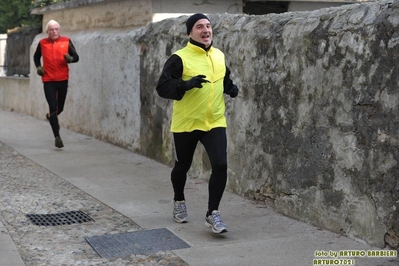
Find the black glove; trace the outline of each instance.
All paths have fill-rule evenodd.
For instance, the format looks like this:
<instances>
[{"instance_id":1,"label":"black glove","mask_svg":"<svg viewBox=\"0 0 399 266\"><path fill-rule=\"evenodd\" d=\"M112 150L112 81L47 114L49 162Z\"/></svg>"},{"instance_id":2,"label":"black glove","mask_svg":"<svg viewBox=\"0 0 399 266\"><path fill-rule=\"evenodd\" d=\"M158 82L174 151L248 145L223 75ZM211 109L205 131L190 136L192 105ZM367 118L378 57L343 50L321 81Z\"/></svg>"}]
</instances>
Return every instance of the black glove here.
<instances>
[{"instance_id":1,"label":"black glove","mask_svg":"<svg viewBox=\"0 0 399 266\"><path fill-rule=\"evenodd\" d=\"M66 54L65 53L64 58L67 63L71 63L73 61L73 57L68 54Z\"/></svg>"},{"instance_id":2,"label":"black glove","mask_svg":"<svg viewBox=\"0 0 399 266\"><path fill-rule=\"evenodd\" d=\"M229 94L231 98L235 98L238 94L239 90L236 85L233 85L228 94Z\"/></svg>"},{"instance_id":3,"label":"black glove","mask_svg":"<svg viewBox=\"0 0 399 266\"><path fill-rule=\"evenodd\" d=\"M194 88L203 88L202 83L211 82L205 79L206 76L204 75L199 75L197 76L196 76L187 81L186 82L186 91L190 90Z\"/></svg>"},{"instance_id":4,"label":"black glove","mask_svg":"<svg viewBox=\"0 0 399 266\"><path fill-rule=\"evenodd\" d=\"M44 70L42 66L38 66L37 69L37 74L41 76L45 75L44 74Z\"/></svg>"}]
</instances>

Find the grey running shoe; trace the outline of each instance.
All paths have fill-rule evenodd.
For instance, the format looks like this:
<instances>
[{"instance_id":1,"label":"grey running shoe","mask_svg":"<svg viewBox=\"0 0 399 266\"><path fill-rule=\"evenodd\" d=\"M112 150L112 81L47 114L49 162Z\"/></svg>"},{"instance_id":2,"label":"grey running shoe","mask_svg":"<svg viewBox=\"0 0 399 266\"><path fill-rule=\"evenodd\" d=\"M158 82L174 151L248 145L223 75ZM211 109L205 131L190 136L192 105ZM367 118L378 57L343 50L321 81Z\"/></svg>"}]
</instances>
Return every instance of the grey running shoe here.
<instances>
[{"instance_id":1,"label":"grey running shoe","mask_svg":"<svg viewBox=\"0 0 399 266\"><path fill-rule=\"evenodd\" d=\"M174 207L173 212L173 216L174 220L178 223L184 223L186 222L188 217L186 205L184 200L182 201L174 201L173 199Z\"/></svg>"},{"instance_id":2,"label":"grey running shoe","mask_svg":"<svg viewBox=\"0 0 399 266\"><path fill-rule=\"evenodd\" d=\"M222 233L227 232L227 225L221 220L220 213L218 210L214 210L211 215L207 216L205 220L205 225L210 228L212 229L213 233L218 234Z\"/></svg>"},{"instance_id":3,"label":"grey running shoe","mask_svg":"<svg viewBox=\"0 0 399 266\"><path fill-rule=\"evenodd\" d=\"M55 138L55 145L57 148L61 148L64 147L62 139L58 136Z\"/></svg>"}]
</instances>

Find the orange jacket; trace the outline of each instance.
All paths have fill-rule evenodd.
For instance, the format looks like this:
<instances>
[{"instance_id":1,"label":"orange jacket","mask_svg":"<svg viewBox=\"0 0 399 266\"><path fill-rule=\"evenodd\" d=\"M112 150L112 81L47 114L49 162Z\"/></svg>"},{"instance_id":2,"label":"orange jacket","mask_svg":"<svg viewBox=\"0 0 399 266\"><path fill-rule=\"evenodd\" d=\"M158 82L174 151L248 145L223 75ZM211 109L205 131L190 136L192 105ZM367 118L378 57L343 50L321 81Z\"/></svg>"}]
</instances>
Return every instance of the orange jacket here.
<instances>
[{"instance_id":1,"label":"orange jacket","mask_svg":"<svg viewBox=\"0 0 399 266\"><path fill-rule=\"evenodd\" d=\"M41 50L43 63L44 73L42 77L42 82L57 81L61 81L68 80L69 76L69 70L68 65L63 56L68 53L70 38L61 36L54 41L49 38L45 38L39 41Z\"/></svg>"}]
</instances>

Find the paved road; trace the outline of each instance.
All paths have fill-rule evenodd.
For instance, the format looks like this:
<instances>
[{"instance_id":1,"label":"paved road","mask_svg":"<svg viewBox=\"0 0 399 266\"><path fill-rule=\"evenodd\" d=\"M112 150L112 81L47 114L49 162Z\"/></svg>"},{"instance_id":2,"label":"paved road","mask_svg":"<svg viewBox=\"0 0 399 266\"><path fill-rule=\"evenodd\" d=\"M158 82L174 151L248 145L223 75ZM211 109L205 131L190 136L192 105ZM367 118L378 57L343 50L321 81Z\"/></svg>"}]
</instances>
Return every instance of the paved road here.
<instances>
[{"instance_id":1,"label":"paved road","mask_svg":"<svg viewBox=\"0 0 399 266\"><path fill-rule=\"evenodd\" d=\"M207 184L203 180L193 179L188 180L186 192L189 222L185 224L176 224L172 218L172 189L169 179L171 168L132 152L62 128L61 132L65 145L63 149L55 149L49 123L26 115L0 109L0 183L0 266L39 265L238 265L289 265L304 266L313 265L314 259L324 262L332 260L329 251L366 251L379 249L289 218L275 212L270 208L228 192L224 195L221 206L222 217L229 227L229 233L215 236L204 224L207 199ZM167 229L191 247L162 251L148 255L136 255L120 258L101 258L84 238L89 237L120 234L151 229ZM51 214L77 210L83 210L95 220L79 224L43 227L35 225L27 218L26 214ZM370 266L398 266L399 258L373 258L361 256L335 259L349 259L357 265Z\"/></svg>"}]
</instances>

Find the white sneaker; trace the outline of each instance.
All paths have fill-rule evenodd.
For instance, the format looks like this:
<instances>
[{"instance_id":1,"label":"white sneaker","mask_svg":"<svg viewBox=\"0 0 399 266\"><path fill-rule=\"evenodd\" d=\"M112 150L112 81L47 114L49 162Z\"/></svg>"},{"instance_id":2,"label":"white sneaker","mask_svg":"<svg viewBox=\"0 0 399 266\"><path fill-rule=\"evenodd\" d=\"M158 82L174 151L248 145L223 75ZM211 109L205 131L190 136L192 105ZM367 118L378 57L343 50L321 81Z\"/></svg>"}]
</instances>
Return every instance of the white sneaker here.
<instances>
[{"instance_id":1,"label":"white sneaker","mask_svg":"<svg viewBox=\"0 0 399 266\"><path fill-rule=\"evenodd\" d=\"M211 215L207 216L205 220L205 225L210 228L212 228L213 233L219 234L222 233L227 232L227 225L223 222L221 220L220 213L218 210L214 210Z\"/></svg>"},{"instance_id":2,"label":"white sneaker","mask_svg":"<svg viewBox=\"0 0 399 266\"><path fill-rule=\"evenodd\" d=\"M184 223L187 221L188 217L186 205L184 200L182 201L174 201L173 199L174 207L173 212L173 216L174 220L178 223Z\"/></svg>"}]
</instances>

